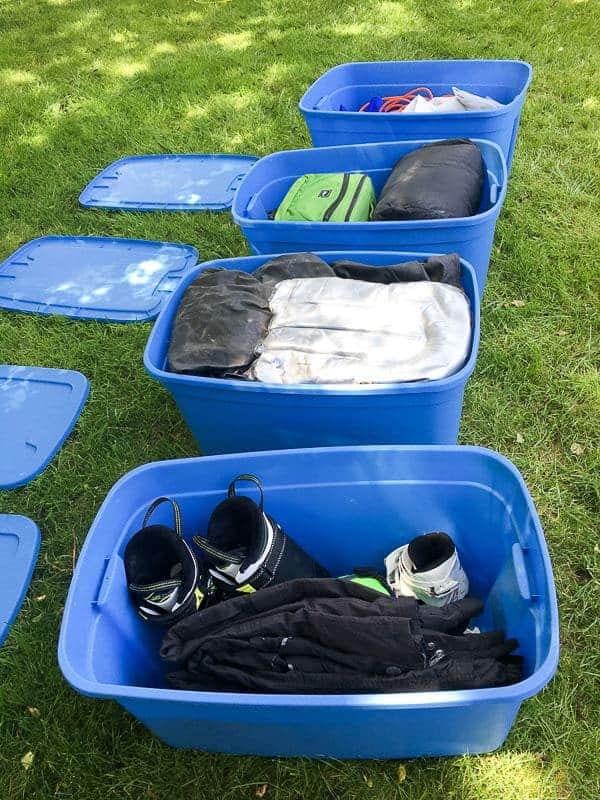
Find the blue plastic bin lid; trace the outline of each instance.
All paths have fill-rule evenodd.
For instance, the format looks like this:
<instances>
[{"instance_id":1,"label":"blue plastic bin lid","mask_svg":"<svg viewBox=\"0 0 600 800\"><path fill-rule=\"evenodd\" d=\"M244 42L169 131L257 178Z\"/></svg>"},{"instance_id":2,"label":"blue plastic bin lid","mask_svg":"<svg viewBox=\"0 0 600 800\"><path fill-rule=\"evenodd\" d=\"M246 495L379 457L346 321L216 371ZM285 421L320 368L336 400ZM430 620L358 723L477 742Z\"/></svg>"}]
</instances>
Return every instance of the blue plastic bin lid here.
<instances>
[{"instance_id":1,"label":"blue plastic bin lid","mask_svg":"<svg viewBox=\"0 0 600 800\"><path fill-rule=\"evenodd\" d=\"M186 272L198 263L198 252L194 247L160 242L114 238L51 236L33 240L23 246L0 265L0 308L45 314L59 314L70 317L118 322L144 321L156 318L164 302Z\"/></svg>"},{"instance_id":2,"label":"blue plastic bin lid","mask_svg":"<svg viewBox=\"0 0 600 800\"><path fill-rule=\"evenodd\" d=\"M0 646L6 637L23 601L30 583L40 544L40 532L38 526L30 519L21 515L0 514Z\"/></svg>"},{"instance_id":3,"label":"blue plastic bin lid","mask_svg":"<svg viewBox=\"0 0 600 800\"><path fill-rule=\"evenodd\" d=\"M149 211L175 211L230 210L237 187L256 161L256 157L219 154L163 154L127 157L115 162L105 169L84 189L79 198L81 205L92 208L97 207L118 210Z\"/></svg>"},{"instance_id":4,"label":"blue plastic bin lid","mask_svg":"<svg viewBox=\"0 0 600 800\"><path fill-rule=\"evenodd\" d=\"M87 398L89 390L89 382L82 373L66 370L0 365L0 489L8 489L26 484L42 472L56 454L75 425Z\"/></svg>"}]
</instances>

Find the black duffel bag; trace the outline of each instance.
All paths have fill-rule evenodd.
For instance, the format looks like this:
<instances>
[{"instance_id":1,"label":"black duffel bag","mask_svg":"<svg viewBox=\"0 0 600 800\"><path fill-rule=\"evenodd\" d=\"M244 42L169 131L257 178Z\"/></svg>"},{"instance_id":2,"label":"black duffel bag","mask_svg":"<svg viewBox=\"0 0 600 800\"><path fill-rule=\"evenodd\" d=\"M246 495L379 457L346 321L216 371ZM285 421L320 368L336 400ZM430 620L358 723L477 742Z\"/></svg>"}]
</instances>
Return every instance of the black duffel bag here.
<instances>
[{"instance_id":1,"label":"black duffel bag","mask_svg":"<svg viewBox=\"0 0 600 800\"><path fill-rule=\"evenodd\" d=\"M398 161L387 180L379 197L372 220L387 220L443 219L472 216L479 210L484 179L484 164L480 149L468 139L451 139L426 145L408 153Z\"/></svg>"}]
</instances>

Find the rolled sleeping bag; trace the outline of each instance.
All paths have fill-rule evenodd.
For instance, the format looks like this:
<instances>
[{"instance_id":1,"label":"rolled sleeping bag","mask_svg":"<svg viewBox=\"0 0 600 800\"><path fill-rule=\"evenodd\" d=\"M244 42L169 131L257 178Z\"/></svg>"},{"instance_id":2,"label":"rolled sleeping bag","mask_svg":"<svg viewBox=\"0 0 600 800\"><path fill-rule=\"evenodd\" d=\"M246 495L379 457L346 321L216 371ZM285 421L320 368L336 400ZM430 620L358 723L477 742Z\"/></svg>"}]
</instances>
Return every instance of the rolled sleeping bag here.
<instances>
[{"instance_id":1,"label":"rolled sleeping bag","mask_svg":"<svg viewBox=\"0 0 600 800\"><path fill-rule=\"evenodd\" d=\"M479 148L468 139L452 139L421 146L402 157L394 167L383 188L375 208L372 219L376 221L395 220L443 219L473 216L479 209L484 181L484 162Z\"/></svg>"}]
</instances>

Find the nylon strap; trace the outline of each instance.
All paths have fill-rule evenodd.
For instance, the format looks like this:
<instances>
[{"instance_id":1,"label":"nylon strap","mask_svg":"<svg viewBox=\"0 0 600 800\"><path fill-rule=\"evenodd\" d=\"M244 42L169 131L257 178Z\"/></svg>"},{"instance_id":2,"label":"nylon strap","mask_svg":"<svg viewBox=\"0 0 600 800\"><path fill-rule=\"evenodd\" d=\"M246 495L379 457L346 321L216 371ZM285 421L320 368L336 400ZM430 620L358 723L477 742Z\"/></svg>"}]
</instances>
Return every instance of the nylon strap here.
<instances>
[{"instance_id":1,"label":"nylon strap","mask_svg":"<svg viewBox=\"0 0 600 800\"><path fill-rule=\"evenodd\" d=\"M159 497L152 502L145 515L142 526L144 528L146 527L151 516L154 512L161 504L166 503L170 504L173 512L175 531L178 537L182 538L182 522L180 509L177 503L173 499L165 497Z\"/></svg>"},{"instance_id":2,"label":"nylon strap","mask_svg":"<svg viewBox=\"0 0 600 800\"><path fill-rule=\"evenodd\" d=\"M243 561L243 557L238 556L219 549L212 545L207 538L199 535L193 536L193 542L203 551L217 560L223 562L241 565Z\"/></svg>"},{"instance_id":3,"label":"nylon strap","mask_svg":"<svg viewBox=\"0 0 600 800\"><path fill-rule=\"evenodd\" d=\"M236 496L235 484L240 481L247 481L252 483L259 489L260 495L260 499L259 508L262 513L264 509L264 493L262 485L259 479L255 476L251 474L242 474L233 479L233 480L230 484L228 490L228 497L231 498Z\"/></svg>"}]
</instances>

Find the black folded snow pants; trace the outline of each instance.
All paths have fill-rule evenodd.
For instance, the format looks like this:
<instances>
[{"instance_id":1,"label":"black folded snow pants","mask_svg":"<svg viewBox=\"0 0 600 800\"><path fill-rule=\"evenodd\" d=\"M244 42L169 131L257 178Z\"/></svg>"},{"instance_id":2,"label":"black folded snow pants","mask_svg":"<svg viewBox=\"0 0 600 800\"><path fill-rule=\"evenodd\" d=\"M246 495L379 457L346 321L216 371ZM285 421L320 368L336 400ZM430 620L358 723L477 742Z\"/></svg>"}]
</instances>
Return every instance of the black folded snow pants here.
<instances>
[{"instance_id":1,"label":"black folded snow pants","mask_svg":"<svg viewBox=\"0 0 600 800\"><path fill-rule=\"evenodd\" d=\"M510 655L518 642L504 639L503 633L463 634L469 619L482 611L482 603L469 598L440 608L423 605L413 599L388 597L361 585L338 579L300 579L228 600L182 620L166 634L160 655L166 660L176 662L182 669L169 677L174 686L187 689L289 693L375 693L477 688L505 685L520 680L520 659Z\"/></svg>"}]
</instances>

